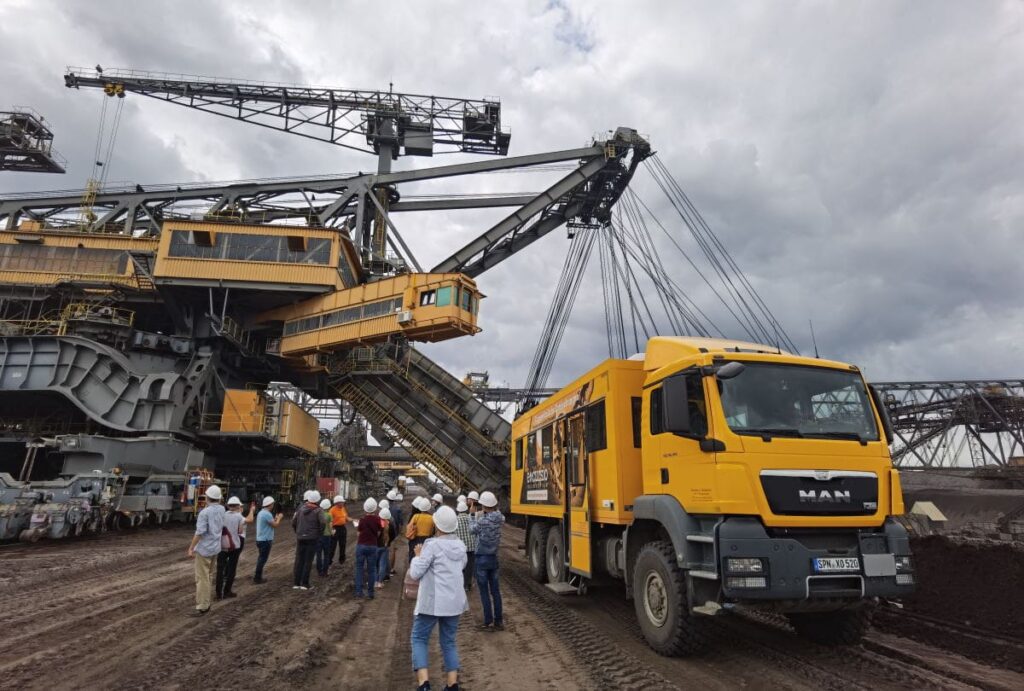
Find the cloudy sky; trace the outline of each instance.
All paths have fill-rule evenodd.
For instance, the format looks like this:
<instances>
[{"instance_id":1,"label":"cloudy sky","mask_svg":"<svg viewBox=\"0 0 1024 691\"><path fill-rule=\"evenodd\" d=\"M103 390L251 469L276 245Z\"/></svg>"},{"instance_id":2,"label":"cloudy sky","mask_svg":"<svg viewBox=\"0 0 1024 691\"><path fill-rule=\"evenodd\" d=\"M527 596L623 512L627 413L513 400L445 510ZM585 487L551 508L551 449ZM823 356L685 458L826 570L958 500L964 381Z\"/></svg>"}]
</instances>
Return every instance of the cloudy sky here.
<instances>
[{"instance_id":1,"label":"cloudy sky","mask_svg":"<svg viewBox=\"0 0 1024 691\"><path fill-rule=\"evenodd\" d=\"M89 174L102 97L99 92L66 90L61 77L66 65L96 65L345 87L374 88L472 98L499 96L512 134L513 155L585 146L593 135L624 124L645 134L802 351L811 352L808 319L813 319L821 355L861 364L873 380L1024 377L1024 127L1024 5L1018 2L630 2L324 3L264 2L49 2L45 0L0 0L0 35L5 55L0 84L4 105L30 105L44 114L56 132L55 146L70 160L65 176L1 173L0 192L81 187ZM146 183L314 175L373 169L372 157L129 95L109 179ZM423 348L455 373L488 368L494 379L522 384L569 242L560 230L477 279L486 295L479 336ZM597 261L585 280L550 383L564 384L608 354ZM500 218L500 212L402 215L398 225L424 265L431 266ZM634 186L683 244L691 240L643 170ZM662 258L679 283L710 312L716 308L682 258L667 251ZM449 189L537 192L534 178L506 175ZM397 168L430 163L403 158ZM743 335L723 317L726 334Z\"/></svg>"}]
</instances>

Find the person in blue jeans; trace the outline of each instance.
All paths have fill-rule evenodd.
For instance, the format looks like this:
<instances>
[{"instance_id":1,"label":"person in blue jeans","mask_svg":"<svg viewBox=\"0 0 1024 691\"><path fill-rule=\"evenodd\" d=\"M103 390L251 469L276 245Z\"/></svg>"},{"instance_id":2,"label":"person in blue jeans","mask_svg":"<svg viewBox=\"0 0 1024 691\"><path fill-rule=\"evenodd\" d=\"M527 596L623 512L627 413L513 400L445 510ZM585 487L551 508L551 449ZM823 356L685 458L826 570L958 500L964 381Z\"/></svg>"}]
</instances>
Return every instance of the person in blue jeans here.
<instances>
[{"instance_id":1,"label":"person in blue jeans","mask_svg":"<svg viewBox=\"0 0 1024 691\"><path fill-rule=\"evenodd\" d=\"M460 618L468 608L462 572L467 560L465 545L455 533L459 524L455 512L451 507L440 506L432 517L438 535L416 546L407 576L419 582L411 636L412 665L417 679L417 691L430 691L428 650L429 640L434 627L438 626L446 679L445 691L459 691L458 674L461 667L455 638Z\"/></svg>"},{"instance_id":2,"label":"person in blue jeans","mask_svg":"<svg viewBox=\"0 0 1024 691\"><path fill-rule=\"evenodd\" d=\"M368 572L365 582L367 599L374 600L377 575L378 551L379 537L383 527L380 519L376 514L378 507L376 500L371 497L366 499L363 505L365 515L357 522L357 543L355 553L356 562L355 567L355 590L354 595L356 599L364 597L364 569Z\"/></svg>"},{"instance_id":3,"label":"person in blue jeans","mask_svg":"<svg viewBox=\"0 0 1024 691\"><path fill-rule=\"evenodd\" d=\"M484 620L479 628L486 630L504 630L502 603L499 584L499 564L497 554L500 542L501 528L506 519L497 508L497 500L493 492L485 491L480 495L479 504L483 509L471 514L470 532L477 537L475 557L475 576L481 598Z\"/></svg>"},{"instance_id":4,"label":"person in blue jeans","mask_svg":"<svg viewBox=\"0 0 1024 691\"><path fill-rule=\"evenodd\" d=\"M382 523L382 539L378 550L377 581L376 587L380 589L384 587L386 581L390 580L390 566L389 555L390 545L397 535L395 526L392 515L389 508L381 508L378 513Z\"/></svg>"},{"instance_id":5,"label":"person in blue jeans","mask_svg":"<svg viewBox=\"0 0 1024 691\"><path fill-rule=\"evenodd\" d=\"M263 577L263 570L269 558L275 534L275 530L280 524L283 518L283 513L279 511L275 514L275 499L271 496L266 496L262 502L262 508L256 518L256 543L258 554L253 582L258 585L267 582Z\"/></svg>"},{"instance_id":6,"label":"person in blue jeans","mask_svg":"<svg viewBox=\"0 0 1024 691\"><path fill-rule=\"evenodd\" d=\"M324 525L323 532L319 537L316 549L315 558L316 565L319 576L324 577L328 576L331 563L333 530L332 519L329 511L333 503L328 499L322 499L320 503L320 507L324 515Z\"/></svg>"}]
</instances>

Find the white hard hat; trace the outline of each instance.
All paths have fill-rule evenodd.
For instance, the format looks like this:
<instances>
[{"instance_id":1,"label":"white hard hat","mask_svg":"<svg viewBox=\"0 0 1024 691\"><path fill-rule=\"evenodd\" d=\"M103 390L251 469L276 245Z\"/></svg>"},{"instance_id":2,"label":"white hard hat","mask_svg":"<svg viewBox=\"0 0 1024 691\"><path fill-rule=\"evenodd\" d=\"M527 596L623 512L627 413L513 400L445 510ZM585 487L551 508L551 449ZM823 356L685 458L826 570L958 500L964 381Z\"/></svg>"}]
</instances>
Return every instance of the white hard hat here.
<instances>
[{"instance_id":1,"label":"white hard hat","mask_svg":"<svg viewBox=\"0 0 1024 691\"><path fill-rule=\"evenodd\" d=\"M218 501L222 499L222 492L220 488L216 485L210 485L205 492L205 496L209 499L213 500Z\"/></svg>"},{"instance_id":2,"label":"white hard hat","mask_svg":"<svg viewBox=\"0 0 1024 691\"><path fill-rule=\"evenodd\" d=\"M468 507L465 501L459 501L456 507L456 512L460 513L468 511Z\"/></svg>"},{"instance_id":3,"label":"white hard hat","mask_svg":"<svg viewBox=\"0 0 1024 691\"><path fill-rule=\"evenodd\" d=\"M304 492L303 497L303 501L307 502L311 501L312 494L312 490L308 490Z\"/></svg>"},{"instance_id":4,"label":"white hard hat","mask_svg":"<svg viewBox=\"0 0 1024 691\"><path fill-rule=\"evenodd\" d=\"M397 493L395 501L401 502L404 500L404 496L401 492Z\"/></svg>"},{"instance_id":5,"label":"white hard hat","mask_svg":"<svg viewBox=\"0 0 1024 691\"><path fill-rule=\"evenodd\" d=\"M321 496L318 490L310 490L310 496L309 501L313 503L319 503L321 500Z\"/></svg>"},{"instance_id":6,"label":"white hard hat","mask_svg":"<svg viewBox=\"0 0 1024 691\"><path fill-rule=\"evenodd\" d=\"M378 504L378 508L384 509L389 508L390 504L390 502L386 499L382 499Z\"/></svg>"},{"instance_id":7,"label":"white hard hat","mask_svg":"<svg viewBox=\"0 0 1024 691\"><path fill-rule=\"evenodd\" d=\"M326 499L323 499L320 503L320 508L324 510L330 509L331 508L331 504L330 500Z\"/></svg>"},{"instance_id":8,"label":"white hard hat","mask_svg":"<svg viewBox=\"0 0 1024 691\"><path fill-rule=\"evenodd\" d=\"M481 494L479 501L482 505L486 507L491 508L497 506L497 500L494 494L490 491L486 491Z\"/></svg>"},{"instance_id":9,"label":"white hard hat","mask_svg":"<svg viewBox=\"0 0 1024 691\"><path fill-rule=\"evenodd\" d=\"M384 520L391 520L392 516L388 508L384 507L379 513L379 517Z\"/></svg>"},{"instance_id":10,"label":"white hard hat","mask_svg":"<svg viewBox=\"0 0 1024 691\"><path fill-rule=\"evenodd\" d=\"M262 501L262 505L264 508L272 505L276 502L272 496L266 496Z\"/></svg>"},{"instance_id":11,"label":"white hard hat","mask_svg":"<svg viewBox=\"0 0 1024 691\"><path fill-rule=\"evenodd\" d=\"M364 500L363 508L366 513L372 513L376 511L378 507L376 500L371 497Z\"/></svg>"},{"instance_id":12,"label":"white hard hat","mask_svg":"<svg viewBox=\"0 0 1024 691\"><path fill-rule=\"evenodd\" d=\"M480 497L479 493L475 491L470 491L468 495L468 499L469 499L477 501L481 498Z\"/></svg>"},{"instance_id":13,"label":"white hard hat","mask_svg":"<svg viewBox=\"0 0 1024 691\"><path fill-rule=\"evenodd\" d=\"M333 503L336 504L340 503L344 504L345 500L343 496L341 495L336 495L333 499Z\"/></svg>"},{"instance_id":14,"label":"white hard hat","mask_svg":"<svg viewBox=\"0 0 1024 691\"><path fill-rule=\"evenodd\" d=\"M464 502L466 501L467 496L463 494L459 494L457 498L457 503Z\"/></svg>"},{"instance_id":15,"label":"white hard hat","mask_svg":"<svg viewBox=\"0 0 1024 691\"><path fill-rule=\"evenodd\" d=\"M428 511L430 508L430 502L425 497L419 496L413 500L413 506L422 512Z\"/></svg>"},{"instance_id":16,"label":"white hard hat","mask_svg":"<svg viewBox=\"0 0 1024 691\"><path fill-rule=\"evenodd\" d=\"M455 511L450 507L446 506L442 506L437 509L433 516L433 521L438 530L444 533L450 533L455 532L458 526L458 520Z\"/></svg>"},{"instance_id":17,"label":"white hard hat","mask_svg":"<svg viewBox=\"0 0 1024 691\"><path fill-rule=\"evenodd\" d=\"M401 476L401 474L398 478L398 481L399 483L404 482L408 479L407 478L406 476Z\"/></svg>"},{"instance_id":18,"label":"white hard hat","mask_svg":"<svg viewBox=\"0 0 1024 691\"><path fill-rule=\"evenodd\" d=\"M443 498L441 494L439 493L435 493L431 499L431 500L439 504L443 504Z\"/></svg>"},{"instance_id":19,"label":"white hard hat","mask_svg":"<svg viewBox=\"0 0 1024 691\"><path fill-rule=\"evenodd\" d=\"M386 498L391 501L397 501L398 493L396 489L392 489L387 493Z\"/></svg>"},{"instance_id":20,"label":"white hard hat","mask_svg":"<svg viewBox=\"0 0 1024 691\"><path fill-rule=\"evenodd\" d=\"M230 506L236 505L241 506L242 504L241 500L237 496L233 496L227 501L227 505Z\"/></svg>"}]
</instances>

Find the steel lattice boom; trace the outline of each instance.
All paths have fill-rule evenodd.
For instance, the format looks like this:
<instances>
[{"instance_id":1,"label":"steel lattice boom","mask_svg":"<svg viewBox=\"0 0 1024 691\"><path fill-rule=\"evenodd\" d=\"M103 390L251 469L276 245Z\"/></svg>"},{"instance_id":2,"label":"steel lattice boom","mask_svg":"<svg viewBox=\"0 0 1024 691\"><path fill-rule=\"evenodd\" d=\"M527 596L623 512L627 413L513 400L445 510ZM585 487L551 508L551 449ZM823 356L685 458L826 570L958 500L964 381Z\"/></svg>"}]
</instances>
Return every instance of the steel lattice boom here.
<instances>
[{"instance_id":1,"label":"steel lattice boom","mask_svg":"<svg viewBox=\"0 0 1024 691\"><path fill-rule=\"evenodd\" d=\"M291 85L245 80L232 80L126 69L67 67L64 84L70 88L100 88L113 97L134 93L190 108L357 150L377 153L387 147L396 158L400 147L406 155L431 156L436 145L443 151L458 151L482 154L506 155L511 133L502 129L500 101L484 99L480 100L397 93L378 90L360 90ZM356 144L358 136L366 144Z\"/></svg>"}]
</instances>

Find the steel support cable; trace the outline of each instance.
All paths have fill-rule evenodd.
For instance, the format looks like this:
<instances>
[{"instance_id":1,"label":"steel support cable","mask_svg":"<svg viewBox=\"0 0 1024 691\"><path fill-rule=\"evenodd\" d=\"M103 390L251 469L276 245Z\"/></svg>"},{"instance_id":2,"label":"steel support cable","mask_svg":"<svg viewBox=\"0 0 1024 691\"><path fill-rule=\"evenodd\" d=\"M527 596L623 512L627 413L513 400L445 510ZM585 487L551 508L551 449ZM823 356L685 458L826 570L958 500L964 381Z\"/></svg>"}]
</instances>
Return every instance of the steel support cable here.
<instances>
[{"instance_id":1,"label":"steel support cable","mask_svg":"<svg viewBox=\"0 0 1024 691\"><path fill-rule=\"evenodd\" d=\"M686 309L681 309L674 293L667 280L667 274L655 248L648 228L631 199L623 197L622 201L625 217L631 221L633 239L644 260L642 267L654 284L670 324L674 332L689 335L693 319Z\"/></svg>"},{"instance_id":2,"label":"steel support cable","mask_svg":"<svg viewBox=\"0 0 1024 691\"><path fill-rule=\"evenodd\" d=\"M718 329L713 323L672 279L665 268L635 199L635 194L623 195L623 207L626 211L627 216L633 219L635 241L642 253L645 262L642 266L664 298L674 307L676 314L663 303L671 323L676 317L676 322L672 325L677 333L682 332L689 333L688 325L700 335L710 336L709 330L686 304L688 303L714 328Z\"/></svg>"},{"instance_id":3,"label":"steel support cable","mask_svg":"<svg viewBox=\"0 0 1024 691\"><path fill-rule=\"evenodd\" d=\"M542 365L543 360L546 356L546 350L549 346L553 325L556 318L556 312L564 297L565 287L568 281L570 269L577 250L577 242L573 241L570 245L552 299L545 321L538 339L538 344L532 360L526 381L526 389L532 389L531 383L538 378Z\"/></svg>"},{"instance_id":4,"label":"steel support cable","mask_svg":"<svg viewBox=\"0 0 1024 691\"><path fill-rule=\"evenodd\" d=\"M625 321L622 309L622 293L615 264L611 237L612 229L610 225L606 225L603 229L602 236L604 249L607 254L611 281L611 289L613 294L615 310L613 314L613 325L616 329L620 352L625 356L627 346L625 328Z\"/></svg>"},{"instance_id":5,"label":"steel support cable","mask_svg":"<svg viewBox=\"0 0 1024 691\"><path fill-rule=\"evenodd\" d=\"M615 307L611 302L611 293L608 278L608 270L606 256L606 247L603 237L599 237L598 249L600 272L600 277L602 292L602 300L604 308L606 335L609 357L613 358L617 357L618 350L614 346L613 326L612 326ZM603 228L598 231L603 236Z\"/></svg>"},{"instance_id":6,"label":"steel support cable","mask_svg":"<svg viewBox=\"0 0 1024 691\"><path fill-rule=\"evenodd\" d=\"M635 200L676 248L709 289L744 330L753 338L752 333L744 326L743 321L726 299L673 236L646 204L634 193ZM720 327L714 326L717 331L724 336L724 332Z\"/></svg>"},{"instance_id":7,"label":"steel support cable","mask_svg":"<svg viewBox=\"0 0 1024 691\"><path fill-rule=\"evenodd\" d=\"M732 267L742 283L746 286L751 295L775 331L776 337L782 339L786 345L796 351L796 347L760 294L751 283L725 246L711 229L689 198L671 175L662 161L658 160L657 164L663 169L669 182L677 191L681 198L692 211L699 223L703 226L726 260Z\"/></svg>"},{"instance_id":8,"label":"steel support cable","mask_svg":"<svg viewBox=\"0 0 1024 691\"><path fill-rule=\"evenodd\" d=\"M749 306L717 255L713 246L700 227L690 215L684 204L674 196L671 188L662 175L661 169L652 164L647 169L691 233L708 262L718 275L723 285L742 316L741 325L753 340L771 339L768 329L761 323L756 314Z\"/></svg>"},{"instance_id":9,"label":"steel support cable","mask_svg":"<svg viewBox=\"0 0 1024 691\"><path fill-rule=\"evenodd\" d=\"M620 229L620 241L624 249L636 262L652 282L656 294L666 315L672 332L678 332L682 329L667 302L667 287L663 286L660 280L652 271L652 259L646 251L638 237L638 233L635 227L630 230L629 226L631 221L628 209L623 213L626 223ZM655 322L651 328L656 332L661 331ZM633 242L631 246L626 242Z\"/></svg>"},{"instance_id":10,"label":"steel support cable","mask_svg":"<svg viewBox=\"0 0 1024 691\"><path fill-rule=\"evenodd\" d=\"M649 321L645 323L643 320L643 314L640 314L640 318L637 320L644 332L645 337L645 341L658 332L657 322L654 317L647 302L644 292L629 262L625 259L629 251L625 244L624 239L618 235L613 233L612 237L618 243L623 256L623 260L622 264L627 285L631 282L636 291L637 296L639 300L638 304L643 307ZM634 339L637 341L636 329L634 325ZM636 341L637 349L639 353L639 342ZM648 324L652 327L648 330Z\"/></svg>"},{"instance_id":11,"label":"steel support cable","mask_svg":"<svg viewBox=\"0 0 1024 691\"><path fill-rule=\"evenodd\" d=\"M790 348L796 351L796 347L759 293L751 283L728 250L707 224L703 217L658 156L654 154L652 165L660 169L663 174L668 185L675 190L681 200L691 212L693 216L738 278L745 287L775 332L776 339L781 339Z\"/></svg>"},{"instance_id":12,"label":"steel support cable","mask_svg":"<svg viewBox=\"0 0 1024 691\"><path fill-rule=\"evenodd\" d=\"M118 102L116 107L113 121L111 126L111 130L106 153L103 160L103 170L100 181L100 186L105 185L109 177L110 164L118 135L125 99L123 98L117 98Z\"/></svg>"},{"instance_id":13,"label":"steel support cable","mask_svg":"<svg viewBox=\"0 0 1024 691\"><path fill-rule=\"evenodd\" d=\"M103 98L101 102L101 111L98 128L94 152L91 178L96 179L97 168L102 166L100 157L102 149L103 136L105 129L105 123L109 100L108 98Z\"/></svg>"},{"instance_id":14,"label":"steel support cable","mask_svg":"<svg viewBox=\"0 0 1024 691\"><path fill-rule=\"evenodd\" d=\"M620 264L615 251L615 235L613 228L609 227L609 247L617 277L621 277L623 287L625 291L630 310L632 331L636 350L640 351L637 325L640 318L637 305L632 293L632 287L625 274L625 257ZM618 222L621 222L621 211L616 208L616 217ZM625 335L625 324L623 341L626 342Z\"/></svg>"}]
</instances>

